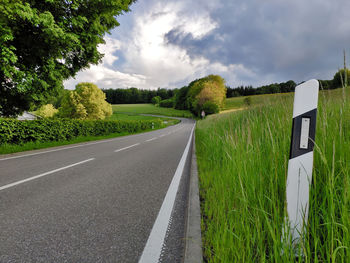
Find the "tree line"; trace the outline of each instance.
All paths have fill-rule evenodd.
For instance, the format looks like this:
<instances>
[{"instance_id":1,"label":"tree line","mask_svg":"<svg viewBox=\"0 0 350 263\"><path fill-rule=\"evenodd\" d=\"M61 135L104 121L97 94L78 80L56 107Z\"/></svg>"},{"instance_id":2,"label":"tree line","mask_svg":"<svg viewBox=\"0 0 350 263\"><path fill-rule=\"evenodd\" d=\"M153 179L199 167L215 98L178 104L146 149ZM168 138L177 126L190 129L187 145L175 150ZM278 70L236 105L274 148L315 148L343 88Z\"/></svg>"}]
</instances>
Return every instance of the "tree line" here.
<instances>
[{"instance_id":1,"label":"tree line","mask_svg":"<svg viewBox=\"0 0 350 263\"><path fill-rule=\"evenodd\" d=\"M152 98L159 96L161 100L171 99L176 93L177 89L171 89L159 88L156 90L149 90L139 89L132 87L133 88L121 89L104 89L103 91L106 95L106 99L108 103L115 104L125 104L148 103L152 103Z\"/></svg>"}]
</instances>

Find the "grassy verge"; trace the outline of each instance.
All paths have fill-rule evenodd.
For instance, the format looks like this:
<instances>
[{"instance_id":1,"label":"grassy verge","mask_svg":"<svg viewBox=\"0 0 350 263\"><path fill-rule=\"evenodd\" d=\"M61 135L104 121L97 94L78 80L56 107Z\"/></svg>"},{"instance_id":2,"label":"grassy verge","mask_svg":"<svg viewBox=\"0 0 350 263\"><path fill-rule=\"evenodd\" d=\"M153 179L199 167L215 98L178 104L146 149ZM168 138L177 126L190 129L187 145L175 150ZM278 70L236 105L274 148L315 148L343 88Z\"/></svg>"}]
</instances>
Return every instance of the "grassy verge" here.
<instances>
[{"instance_id":1,"label":"grassy verge","mask_svg":"<svg viewBox=\"0 0 350 263\"><path fill-rule=\"evenodd\" d=\"M6 154L19 152L46 148L60 146L68 145L72 144L92 141L99 140L114 138L128 135L142 133L154 130L158 130L156 128L154 129L148 129L133 133L127 132L117 133L113 133L108 135L98 136L83 136L77 137L71 140L63 141L40 142L30 142L19 145L15 144L2 144L0 147L0 154ZM167 127L179 123L179 120L172 119L163 124L159 129Z\"/></svg>"},{"instance_id":2,"label":"grassy verge","mask_svg":"<svg viewBox=\"0 0 350 263\"><path fill-rule=\"evenodd\" d=\"M301 247L305 257L297 259L292 251L281 241L282 229L285 213L285 188L289 151L292 120L292 96L265 95L266 100L258 102L259 106L238 112L210 116L206 119L198 122L196 132L196 145L199 171L203 237L205 258L207 262L349 262L350 254L350 163L350 97L349 90L345 106L340 90L321 92L318 112L313 181L310 194L310 205L308 227L308 233Z\"/></svg>"},{"instance_id":3,"label":"grassy verge","mask_svg":"<svg viewBox=\"0 0 350 263\"><path fill-rule=\"evenodd\" d=\"M151 104L119 104L117 105L113 105L113 112L120 113L124 113L145 114L151 114L168 116L173 117L180 117L191 118L193 117L192 113L186 110L179 110L171 108L169 108L157 107Z\"/></svg>"}]
</instances>

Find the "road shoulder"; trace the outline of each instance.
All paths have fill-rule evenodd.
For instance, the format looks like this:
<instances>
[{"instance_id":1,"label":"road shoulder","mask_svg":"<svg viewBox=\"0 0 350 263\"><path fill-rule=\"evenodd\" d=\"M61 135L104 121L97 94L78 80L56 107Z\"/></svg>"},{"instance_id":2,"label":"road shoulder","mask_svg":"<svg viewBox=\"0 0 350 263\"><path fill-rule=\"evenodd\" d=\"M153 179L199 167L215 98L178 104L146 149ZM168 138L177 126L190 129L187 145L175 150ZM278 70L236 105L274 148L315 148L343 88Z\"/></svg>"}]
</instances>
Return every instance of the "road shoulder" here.
<instances>
[{"instance_id":1,"label":"road shoulder","mask_svg":"<svg viewBox=\"0 0 350 263\"><path fill-rule=\"evenodd\" d=\"M200 204L199 196L198 177L197 162L195 148L195 135L193 136L192 153L191 165L190 180L190 185L188 202L187 221L185 241L186 242L185 249L185 254L184 263L198 263L203 261L202 249L201 232L201 227Z\"/></svg>"}]
</instances>

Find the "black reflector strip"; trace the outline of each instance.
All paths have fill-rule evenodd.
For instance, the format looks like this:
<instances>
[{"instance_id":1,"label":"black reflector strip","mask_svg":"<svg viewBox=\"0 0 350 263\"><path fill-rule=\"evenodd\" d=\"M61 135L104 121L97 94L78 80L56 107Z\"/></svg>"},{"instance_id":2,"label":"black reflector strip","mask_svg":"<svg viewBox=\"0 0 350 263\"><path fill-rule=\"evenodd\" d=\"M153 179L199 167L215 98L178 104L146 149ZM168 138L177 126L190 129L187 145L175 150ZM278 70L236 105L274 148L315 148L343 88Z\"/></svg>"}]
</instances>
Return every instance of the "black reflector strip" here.
<instances>
[{"instance_id":1,"label":"black reflector strip","mask_svg":"<svg viewBox=\"0 0 350 263\"><path fill-rule=\"evenodd\" d=\"M315 109L298 116L294 118L293 117L292 135L290 151L290 155L289 159L291 159L312 151L313 151L315 138L316 123L317 109ZM309 119L310 121L307 127L308 127L309 134L308 143L307 147L301 147L302 123L304 117L304 119ZM303 129L305 129L304 126Z\"/></svg>"}]
</instances>

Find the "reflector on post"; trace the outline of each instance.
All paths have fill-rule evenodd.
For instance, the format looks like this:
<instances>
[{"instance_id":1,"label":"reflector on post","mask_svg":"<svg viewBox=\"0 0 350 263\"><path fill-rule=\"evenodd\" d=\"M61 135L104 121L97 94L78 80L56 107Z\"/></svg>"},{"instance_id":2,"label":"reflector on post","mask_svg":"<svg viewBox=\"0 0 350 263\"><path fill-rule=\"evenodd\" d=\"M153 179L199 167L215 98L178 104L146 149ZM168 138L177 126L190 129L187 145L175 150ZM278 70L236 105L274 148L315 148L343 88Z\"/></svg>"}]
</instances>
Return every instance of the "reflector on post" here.
<instances>
[{"instance_id":1,"label":"reflector on post","mask_svg":"<svg viewBox=\"0 0 350 263\"><path fill-rule=\"evenodd\" d=\"M314 79L298 85L295 90L293 114L293 120L290 156L288 166L288 174L286 188L286 192L287 214L288 218L286 221L288 225L290 234L287 238L292 240L292 247L296 248L303 238L308 217L309 195L309 188L312 180L313 158L313 154L316 126L316 120L318 99L319 85L318 81Z\"/></svg>"}]
</instances>

